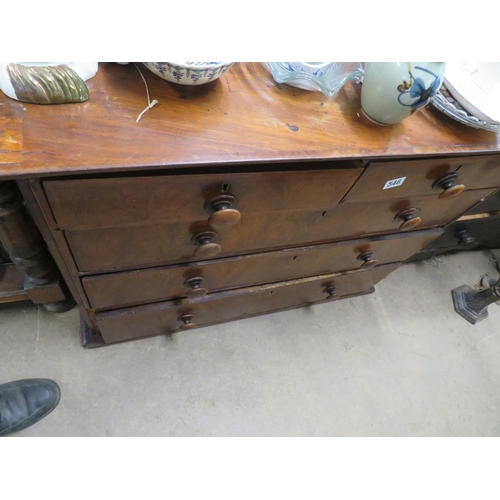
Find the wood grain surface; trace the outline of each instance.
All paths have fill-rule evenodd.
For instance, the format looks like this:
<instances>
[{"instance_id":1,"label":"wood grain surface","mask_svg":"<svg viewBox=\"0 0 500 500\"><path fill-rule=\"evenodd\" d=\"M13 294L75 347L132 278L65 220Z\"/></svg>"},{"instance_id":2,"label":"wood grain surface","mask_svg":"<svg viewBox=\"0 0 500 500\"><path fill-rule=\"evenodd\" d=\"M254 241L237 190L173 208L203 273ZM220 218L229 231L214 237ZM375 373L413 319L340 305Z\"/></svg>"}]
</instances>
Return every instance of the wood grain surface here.
<instances>
[{"instance_id":1,"label":"wood grain surface","mask_svg":"<svg viewBox=\"0 0 500 500\"><path fill-rule=\"evenodd\" d=\"M332 274L222 292L208 295L197 301L178 300L128 308L97 314L96 320L105 342L110 343L146 336L177 331L183 325L179 318L184 315L192 315L194 326L200 326L237 319L291 307L306 306L313 303L330 301L333 308L335 300L329 299L326 288L335 287L336 298L367 291L393 271L401 264L392 264L378 267L369 271L353 271L343 274Z\"/></svg>"},{"instance_id":2,"label":"wood grain surface","mask_svg":"<svg viewBox=\"0 0 500 500\"><path fill-rule=\"evenodd\" d=\"M409 196L443 193L441 188L433 187L434 183L450 172L455 173L457 178L454 184L462 184L465 190L498 187L500 183L500 155L491 155L487 156L479 156L384 162L372 162L343 201L350 202L355 202L393 198L401 198ZM396 187L387 188L387 183L395 179L403 179L402 184ZM452 199L446 198L441 201L445 203Z\"/></svg>"},{"instance_id":3,"label":"wood grain surface","mask_svg":"<svg viewBox=\"0 0 500 500\"><path fill-rule=\"evenodd\" d=\"M217 258L239 253L257 252L302 245L310 245L322 242L357 238L372 234L400 232L401 220L396 220L395 216L406 209L414 207L422 221L418 229L443 225L454 220L491 192L491 190L472 190L444 203L438 199L438 195L357 203L343 203L330 210L321 211L279 212L264 214L246 215L236 224L228 228L217 230L216 241L222 248ZM192 239L194 234L211 229L205 220L191 223L157 224L72 231L64 232L79 270L99 272L129 267L136 268L177 262L201 260L195 253L197 247Z\"/></svg>"},{"instance_id":4,"label":"wood grain surface","mask_svg":"<svg viewBox=\"0 0 500 500\"><path fill-rule=\"evenodd\" d=\"M22 120L15 116L5 116L5 105L0 102L0 173L3 167L7 168L7 172L16 165L22 162L23 157L22 156L23 147L22 136ZM0 100L6 97L0 91Z\"/></svg>"},{"instance_id":5,"label":"wood grain surface","mask_svg":"<svg viewBox=\"0 0 500 500\"><path fill-rule=\"evenodd\" d=\"M277 172L265 172L195 175L163 175L159 176L86 179L46 180L43 185L59 228L73 230L159 223L191 222L210 218L205 208L206 202L222 194L234 195L236 207L244 218L249 214L265 214L278 211L325 210L334 208L364 170L359 168L345 168L326 170L308 170L306 164L303 171Z\"/></svg>"},{"instance_id":6,"label":"wood grain surface","mask_svg":"<svg viewBox=\"0 0 500 500\"><path fill-rule=\"evenodd\" d=\"M186 279L197 277L204 278L202 286L210 293L226 289L270 283L359 269L364 262L359 258L364 252L371 251L380 265L405 260L442 234L440 229L379 237L282 250L181 265L84 277L82 282L93 308L97 310L124 307L143 303L163 301L186 296L189 289L185 284Z\"/></svg>"},{"instance_id":7,"label":"wood grain surface","mask_svg":"<svg viewBox=\"0 0 500 500\"><path fill-rule=\"evenodd\" d=\"M136 119L147 104L145 85L134 65L122 66L112 63L100 63L97 75L89 81L90 99L84 103L45 106L18 102L0 94L0 177L10 178L150 168L162 169L183 166L228 165L267 162L286 162L348 158L373 158L498 152L500 148L500 134L474 129L458 123L431 107L394 126L383 127L372 124L362 115L360 107L360 85L350 82L335 96L328 98L317 92L304 91L285 85L277 85L260 63L236 63L222 78L209 84L193 87L182 86L164 81L139 64L149 86L152 99L157 99L160 103L147 112L137 124ZM15 143L6 143L6 130L15 130Z\"/></svg>"}]
</instances>

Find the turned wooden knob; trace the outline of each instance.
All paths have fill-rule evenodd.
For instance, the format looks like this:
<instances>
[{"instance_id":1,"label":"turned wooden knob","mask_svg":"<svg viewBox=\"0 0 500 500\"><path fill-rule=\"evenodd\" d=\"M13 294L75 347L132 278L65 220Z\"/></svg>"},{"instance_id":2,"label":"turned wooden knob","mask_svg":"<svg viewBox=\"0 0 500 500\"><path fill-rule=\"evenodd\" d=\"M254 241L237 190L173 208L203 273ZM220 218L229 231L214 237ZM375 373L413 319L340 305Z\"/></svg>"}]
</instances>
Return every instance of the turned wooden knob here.
<instances>
[{"instance_id":1,"label":"turned wooden knob","mask_svg":"<svg viewBox=\"0 0 500 500\"><path fill-rule=\"evenodd\" d=\"M235 196L230 195L220 195L207 201L204 208L207 213L212 214L208 219L208 223L215 228L223 228L231 226L237 223L241 217L241 213L234 208L237 204Z\"/></svg>"},{"instance_id":2,"label":"turned wooden knob","mask_svg":"<svg viewBox=\"0 0 500 500\"><path fill-rule=\"evenodd\" d=\"M454 185L458 178L458 174L454 172L445 175L437 180L433 183L432 188L442 190L444 191L439 195L439 199L448 199L457 196L464 191L465 187L463 184Z\"/></svg>"},{"instance_id":3,"label":"turned wooden knob","mask_svg":"<svg viewBox=\"0 0 500 500\"><path fill-rule=\"evenodd\" d=\"M197 247L194 253L194 256L201 259L206 258L210 258L215 256L221 252L221 246L213 240L218 236L216 232L212 231L204 231L206 232L199 233L193 236L191 242L197 246Z\"/></svg>"},{"instance_id":4,"label":"turned wooden knob","mask_svg":"<svg viewBox=\"0 0 500 500\"><path fill-rule=\"evenodd\" d=\"M360 267L364 269L368 269L374 267L379 264L378 260L373 258L374 252L375 251L367 251L357 256L357 260L363 261L363 263Z\"/></svg>"},{"instance_id":5,"label":"turned wooden knob","mask_svg":"<svg viewBox=\"0 0 500 500\"><path fill-rule=\"evenodd\" d=\"M180 328L185 329L189 329L195 327L196 325L197 324L192 321L194 317L194 315L192 314L184 314L177 319L182 322L182 324Z\"/></svg>"},{"instance_id":6,"label":"turned wooden knob","mask_svg":"<svg viewBox=\"0 0 500 500\"><path fill-rule=\"evenodd\" d=\"M415 213L421 209L411 207L399 213L395 216L394 220L399 220L403 221L399 228L399 229L404 230L408 230L412 229L417 226L421 223L421 217L415 217Z\"/></svg>"},{"instance_id":7,"label":"turned wooden knob","mask_svg":"<svg viewBox=\"0 0 500 500\"><path fill-rule=\"evenodd\" d=\"M462 246L466 246L475 244L476 242L475 238L471 237L467 232L466 230L461 230L455 235L458 239L458 245Z\"/></svg>"},{"instance_id":8,"label":"turned wooden knob","mask_svg":"<svg viewBox=\"0 0 500 500\"><path fill-rule=\"evenodd\" d=\"M188 298L198 298L203 296L209 292L206 288L201 287L201 284L205 281L205 277L199 276L197 277L193 277L185 280L184 285L190 289L186 294Z\"/></svg>"},{"instance_id":9,"label":"turned wooden knob","mask_svg":"<svg viewBox=\"0 0 500 500\"><path fill-rule=\"evenodd\" d=\"M336 287L334 286L327 286L326 290L325 288L325 293L329 294L328 295L326 298L327 299L336 299L338 296L336 292Z\"/></svg>"}]
</instances>

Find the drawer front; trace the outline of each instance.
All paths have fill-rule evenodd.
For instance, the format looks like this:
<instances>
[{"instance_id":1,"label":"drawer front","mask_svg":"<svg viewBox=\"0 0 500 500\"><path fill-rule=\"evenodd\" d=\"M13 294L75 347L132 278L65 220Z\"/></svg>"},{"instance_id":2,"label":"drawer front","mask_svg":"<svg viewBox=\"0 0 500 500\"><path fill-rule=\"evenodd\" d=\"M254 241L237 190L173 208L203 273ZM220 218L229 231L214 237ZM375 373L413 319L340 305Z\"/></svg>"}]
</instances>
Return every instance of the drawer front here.
<instances>
[{"instance_id":1,"label":"drawer front","mask_svg":"<svg viewBox=\"0 0 500 500\"><path fill-rule=\"evenodd\" d=\"M163 301L188 296L196 298L199 294L216 292L221 290L277 282L362 268L369 269L377 265L404 261L442 234L442 228L403 234L385 236L276 251L161 268L147 269L82 278L83 285L93 309L112 309L139 304Z\"/></svg>"},{"instance_id":2,"label":"drawer front","mask_svg":"<svg viewBox=\"0 0 500 500\"><path fill-rule=\"evenodd\" d=\"M246 317L258 314L325 301L334 301L338 298L367 291L400 265L393 264L377 267L370 271L354 271L343 274L331 274L322 276L212 294L198 301L172 301L96 314L96 318L98 326L105 342L110 343L146 336L177 331L187 322L187 327L202 326Z\"/></svg>"},{"instance_id":3,"label":"drawer front","mask_svg":"<svg viewBox=\"0 0 500 500\"><path fill-rule=\"evenodd\" d=\"M498 190L490 196L483 202L478 204L472 209L465 214L466 215L481 214L495 212L500 212L500 190Z\"/></svg>"},{"instance_id":4,"label":"drawer front","mask_svg":"<svg viewBox=\"0 0 500 500\"><path fill-rule=\"evenodd\" d=\"M468 191L444 204L439 200L437 195L399 200L386 200L360 204L343 203L331 210L308 212L285 212L254 215L243 218L234 226L209 233L212 229L205 222L190 224L183 223L153 226L97 229L84 231L66 232L66 236L80 271L96 271L197 260L253 251L264 251L291 246L308 245L322 242L361 237L368 234L402 232L401 226L405 220L394 218L411 208L419 210L414 215L421 218L419 228L443 225L454 220L492 191L488 190ZM203 240L200 236L208 234L210 238ZM207 256L205 252L215 250L214 254Z\"/></svg>"},{"instance_id":5,"label":"drawer front","mask_svg":"<svg viewBox=\"0 0 500 500\"><path fill-rule=\"evenodd\" d=\"M370 200L376 200L400 198L444 193L446 184L449 190L441 196L441 201L446 204L451 200L450 195L462 196L456 186L463 185L465 190L500 187L500 155L492 156L464 157L442 159L398 161L390 162L372 162L345 198L345 202L362 202ZM450 174L456 173L456 179L446 176ZM446 181L451 182L448 186Z\"/></svg>"},{"instance_id":6,"label":"drawer front","mask_svg":"<svg viewBox=\"0 0 500 500\"><path fill-rule=\"evenodd\" d=\"M442 236L432 242L422 250L429 251L440 248L449 248L467 250L477 247L496 248L500 248L500 215L487 215L487 216L475 218L474 217L466 218L464 217L447 227Z\"/></svg>"},{"instance_id":7,"label":"drawer front","mask_svg":"<svg viewBox=\"0 0 500 500\"><path fill-rule=\"evenodd\" d=\"M313 170L315 164L311 164L311 170L279 172L264 172L197 175L182 175L71 180L48 180L44 182L44 187L58 226L62 229L81 229L130 226L136 225L198 221L211 219L211 225L215 227L215 222L230 224L238 211L243 219L249 215L280 211L329 209L334 207L353 184L364 169L357 168ZM213 217L213 212L221 212Z\"/></svg>"}]
</instances>

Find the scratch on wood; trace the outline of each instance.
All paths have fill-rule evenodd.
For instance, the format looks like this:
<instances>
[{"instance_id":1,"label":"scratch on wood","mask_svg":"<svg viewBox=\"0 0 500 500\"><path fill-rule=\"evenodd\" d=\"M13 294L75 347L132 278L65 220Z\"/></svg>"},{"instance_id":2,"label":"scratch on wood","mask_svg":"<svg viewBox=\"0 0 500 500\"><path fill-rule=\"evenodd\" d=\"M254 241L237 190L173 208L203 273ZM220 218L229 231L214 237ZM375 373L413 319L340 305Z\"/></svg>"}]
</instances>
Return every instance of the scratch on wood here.
<instances>
[{"instance_id":1,"label":"scratch on wood","mask_svg":"<svg viewBox=\"0 0 500 500\"><path fill-rule=\"evenodd\" d=\"M16 118L0 117L0 143L2 146L0 152L0 164L8 164L21 162L22 158L23 143L22 126L22 121Z\"/></svg>"},{"instance_id":2,"label":"scratch on wood","mask_svg":"<svg viewBox=\"0 0 500 500\"><path fill-rule=\"evenodd\" d=\"M227 89L228 87L228 92L232 92L232 90L230 86L229 80L226 77L225 81L226 79Z\"/></svg>"}]
</instances>

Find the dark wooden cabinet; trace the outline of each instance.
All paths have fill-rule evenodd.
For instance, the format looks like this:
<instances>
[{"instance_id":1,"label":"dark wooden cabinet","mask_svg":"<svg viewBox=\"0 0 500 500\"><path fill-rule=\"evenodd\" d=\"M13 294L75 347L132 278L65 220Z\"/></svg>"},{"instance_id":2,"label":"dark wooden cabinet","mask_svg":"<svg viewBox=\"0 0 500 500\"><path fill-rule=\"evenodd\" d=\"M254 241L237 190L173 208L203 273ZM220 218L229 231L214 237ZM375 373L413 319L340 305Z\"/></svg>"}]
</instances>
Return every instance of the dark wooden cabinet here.
<instances>
[{"instance_id":1,"label":"dark wooden cabinet","mask_svg":"<svg viewBox=\"0 0 500 500\"><path fill-rule=\"evenodd\" d=\"M393 127L378 127L360 115L359 86L351 82L331 100L320 94L274 84L269 74L256 63L238 63L218 81L199 87L181 87L145 73L151 93L160 102L136 123L135 118L143 109L144 84L135 68L102 63L96 77L88 81L91 99L83 104L45 107L1 99L7 119L0 123L15 143L5 142L0 151L0 177L16 180L38 229L80 308L84 346L96 346L174 332L317 303L329 303L335 315L335 301L373 292L375 284L441 236L465 213L476 208L500 187L500 136L463 126L430 108Z\"/></svg>"}]
</instances>

